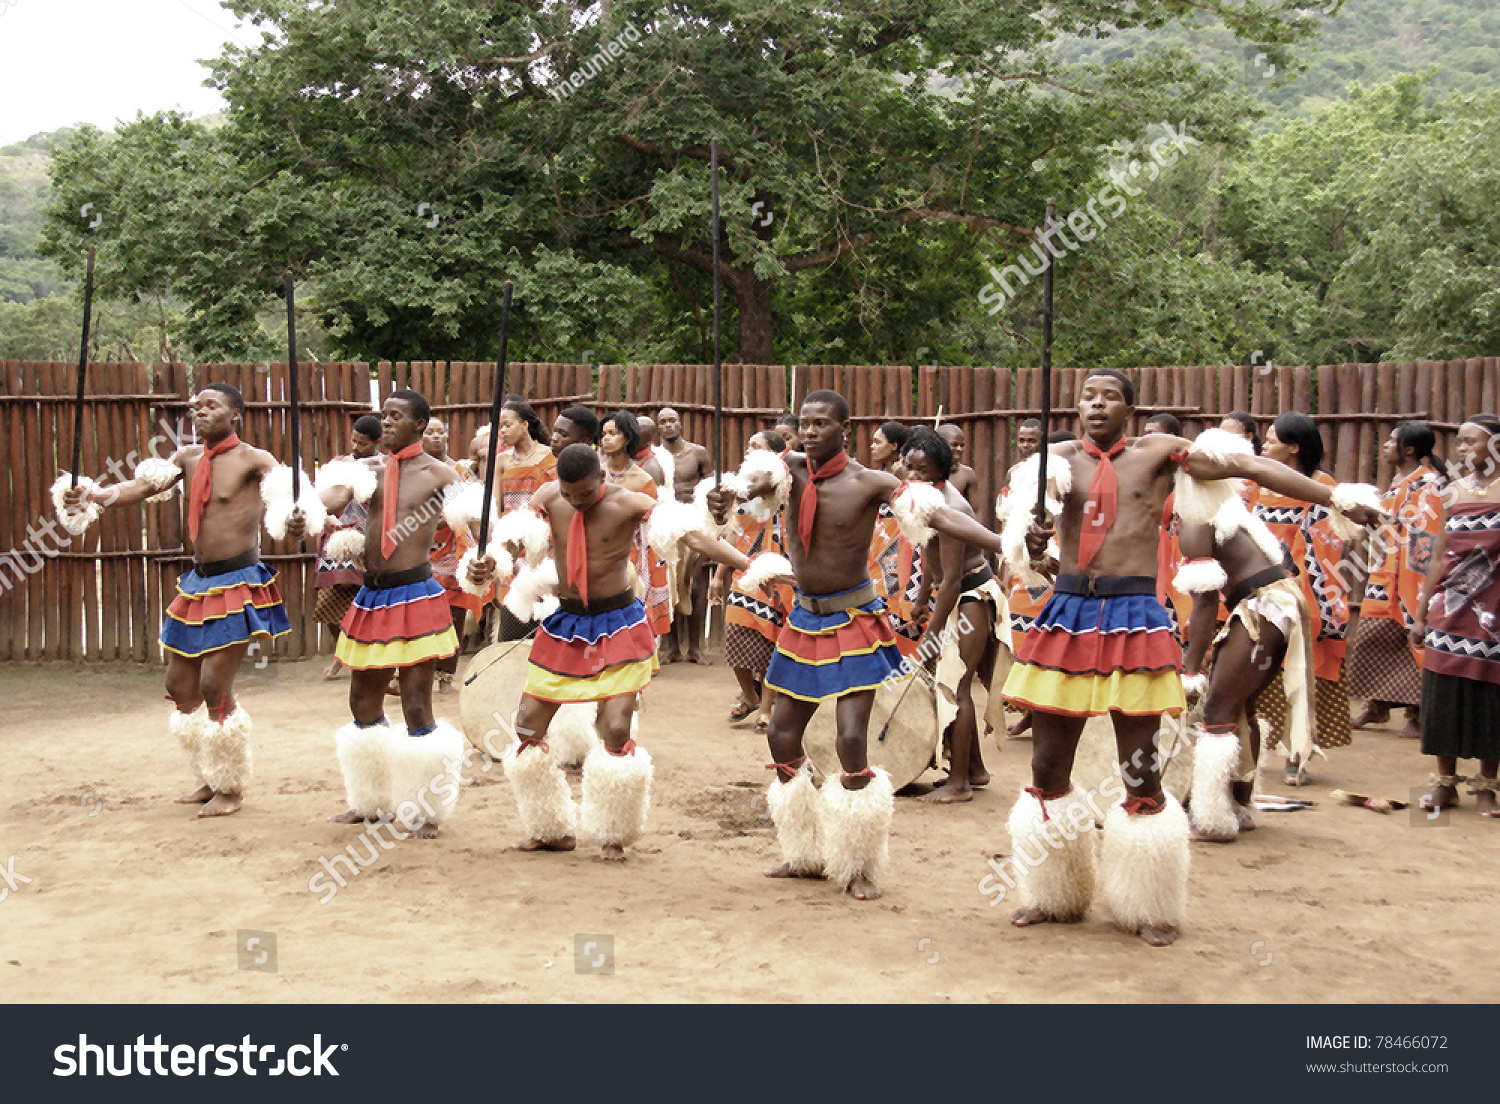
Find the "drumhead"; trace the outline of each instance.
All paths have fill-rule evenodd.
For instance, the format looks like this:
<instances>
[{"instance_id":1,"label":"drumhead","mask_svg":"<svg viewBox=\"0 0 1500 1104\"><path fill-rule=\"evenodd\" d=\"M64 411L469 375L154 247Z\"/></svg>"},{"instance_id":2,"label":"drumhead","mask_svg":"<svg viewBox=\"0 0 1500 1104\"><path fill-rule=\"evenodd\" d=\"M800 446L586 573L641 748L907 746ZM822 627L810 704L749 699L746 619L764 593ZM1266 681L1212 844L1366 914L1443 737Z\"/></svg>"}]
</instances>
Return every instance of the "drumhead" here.
<instances>
[{"instance_id":1,"label":"drumhead","mask_svg":"<svg viewBox=\"0 0 1500 1104\"><path fill-rule=\"evenodd\" d=\"M868 757L871 765L890 773L893 788L899 789L920 777L934 762L940 731L937 699L933 684L922 674L888 687L884 684L876 688L868 732ZM826 777L836 776L841 770L836 751L836 701L830 700L822 703L809 722L804 735L804 750L820 773Z\"/></svg>"},{"instance_id":2,"label":"drumhead","mask_svg":"<svg viewBox=\"0 0 1500 1104\"><path fill-rule=\"evenodd\" d=\"M496 759L515 742L513 722L528 675L531 640L505 641L487 646L470 660L460 681L460 716L465 737L472 746Z\"/></svg>"}]
</instances>

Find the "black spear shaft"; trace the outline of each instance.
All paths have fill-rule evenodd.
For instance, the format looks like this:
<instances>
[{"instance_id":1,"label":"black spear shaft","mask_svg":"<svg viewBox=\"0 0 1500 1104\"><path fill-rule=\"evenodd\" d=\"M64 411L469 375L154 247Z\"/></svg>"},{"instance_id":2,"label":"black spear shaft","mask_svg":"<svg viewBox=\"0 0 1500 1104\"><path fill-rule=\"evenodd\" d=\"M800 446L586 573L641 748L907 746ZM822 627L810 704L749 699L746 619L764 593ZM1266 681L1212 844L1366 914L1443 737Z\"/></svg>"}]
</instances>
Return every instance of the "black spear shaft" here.
<instances>
[{"instance_id":1,"label":"black spear shaft","mask_svg":"<svg viewBox=\"0 0 1500 1104\"><path fill-rule=\"evenodd\" d=\"M1054 274L1055 260L1049 252L1043 278L1041 381L1041 445L1038 455L1038 496L1035 510L1038 524L1046 525L1046 512L1047 466L1049 450L1048 441L1052 402L1052 371L1051 360ZM1055 217L1055 200L1048 197L1043 232L1050 231Z\"/></svg>"},{"instance_id":2,"label":"black spear shaft","mask_svg":"<svg viewBox=\"0 0 1500 1104\"><path fill-rule=\"evenodd\" d=\"M76 489L79 477L83 430L83 415L85 391L85 378L90 336L94 271L95 265L95 246L89 245L87 253L87 258L81 343L78 363L72 463L71 468L71 488Z\"/></svg>"},{"instance_id":3,"label":"black spear shaft","mask_svg":"<svg viewBox=\"0 0 1500 1104\"><path fill-rule=\"evenodd\" d=\"M290 413L290 444L292 456L292 503L297 504L300 493L300 433L299 380L295 328L295 300L294 279L289 270L284 276L284 286L287 315L289 409Z\"/></svg>"},{"instance_id":4,"label":"black spear shaft","mask_svg":"<svg viewBox=\"0 0 1500 1104\"><path fill-rule=\"evenodd\" d=\"M715 489L719 488L719 478L723 468L723 457L721 332L720 241L718 140L714 138L711 142L711 216L713 283L713 341L714 363L713 375L714 417L713 428L714 440Z\"/></svg>"},{"instance_id":5,"label":"black spear shaft","mask_svg":"<svg viewBox=\"0 0 1500 1104\"><path fill-rule=\"evenodd\" d=\"M488 447L488 457L485 470L483 507L479 524L478 548L480 556L486 553L499 432L498 424L506 393L508 331L514 285L508 279L504 285L501 329L496 378L489 424L490 432Z\"/></svg>"}]
</instances>

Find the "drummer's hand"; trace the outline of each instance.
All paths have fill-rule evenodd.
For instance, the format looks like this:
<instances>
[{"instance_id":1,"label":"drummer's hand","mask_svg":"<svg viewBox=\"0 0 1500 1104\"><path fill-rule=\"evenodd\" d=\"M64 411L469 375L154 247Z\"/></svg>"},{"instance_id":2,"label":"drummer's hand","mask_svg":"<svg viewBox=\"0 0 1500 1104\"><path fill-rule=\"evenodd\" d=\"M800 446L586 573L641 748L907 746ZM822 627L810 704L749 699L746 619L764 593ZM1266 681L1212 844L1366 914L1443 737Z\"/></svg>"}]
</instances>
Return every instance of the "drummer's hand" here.
<instances>
[{"instance_id":1,"label":"drummer's hand","mask_svg":"<svg viewBox=\"0 0 1500 1104\"><path fill-rule=\"evenodd\" d=\"M306 516L298 506L291 515L286 528L286 535L292 539L302 539L307 533Z\"/></svg>"},{"instance_id":2,"label":"drummer's hand","mask_svg":"<svg viewBox=\"0 0 1500 1104\"><path fill-rule=\"evenodd\" d=\"M1051 522L1040 524L1033 518L1027 531L1026 538L1027 551L1033 561L1039 560L1045 556L1048 545L1054 537L1055 530Z\"/></svg>"},{"instance_id":3,"label":"drummer's hand","mask_svg":"<svg viewBox=\"0 0 1500 1104\"><path fill-rule=\"evenodd\" d=\"M468 572L469 581L475 585L482 586L488 584L495 574L496 564L494 559L487 553L476 557L471 563Z\"/></svg>"}]
</instances>

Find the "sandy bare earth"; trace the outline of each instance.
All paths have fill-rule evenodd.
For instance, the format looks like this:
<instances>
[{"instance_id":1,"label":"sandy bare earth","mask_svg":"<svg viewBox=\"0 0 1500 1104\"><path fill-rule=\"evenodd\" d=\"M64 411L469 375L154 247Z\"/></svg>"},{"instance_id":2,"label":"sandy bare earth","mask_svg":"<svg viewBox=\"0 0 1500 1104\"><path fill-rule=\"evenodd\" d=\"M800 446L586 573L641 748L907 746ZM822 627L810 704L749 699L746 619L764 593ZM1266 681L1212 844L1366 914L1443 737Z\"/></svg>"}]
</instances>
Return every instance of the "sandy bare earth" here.
<instances>
[{"instance_id":1,"label":"sandy bare earth","mask_svg":"<svg viewBox=\"0 0 1500 1104\"><path fill-rule=\"evenodd\" d=\"M240 816L205 822L169 800L193 787L180 753L166 734L160 672L149 668L0 667L0 864L13 855L16 885L0 903L0 1001L290 1002L529 1001L1490 1001L1500 822L1478 820L1470 796L1446 824L1427 825L1324 801L1335 786L1404 798L1425 782L1431 764L1391 731L1356 735L1355 746L1319 763L1312 811L1260 815L1261 828L1232 845L1194 844L1189 926L1177 946L1157 951L1099 921L1018 931L1006 922L1013 900L992 908L978 888L989 856L1008 852L1004 818L1028 767L1029 741L987 755L995 782L969 806L933 807L898 798L884 899L858 904L822 882L768 882L759 873L778 859L763 803L765 744L749 727L725 723L733 682L725 669L666 668L652 689L640 738L658 764L648 833L622 868L593 861L587 844L571 855L523 855L507 849L522 833L504 775L465 790L456 817L438 841L406 841L382 856L324 905L308 883L357 834L325 821L344 807L331 734L347 717L347 681L324 683L313 661L281 664L242 680L241 698L254 720L257 779ZM278 973L238 969L237 930L275 932ZM575 935L612 936L615 974L577 973ZM457 695L439 699L439 713L457 719Z\"/></svg>"}]
</instances>

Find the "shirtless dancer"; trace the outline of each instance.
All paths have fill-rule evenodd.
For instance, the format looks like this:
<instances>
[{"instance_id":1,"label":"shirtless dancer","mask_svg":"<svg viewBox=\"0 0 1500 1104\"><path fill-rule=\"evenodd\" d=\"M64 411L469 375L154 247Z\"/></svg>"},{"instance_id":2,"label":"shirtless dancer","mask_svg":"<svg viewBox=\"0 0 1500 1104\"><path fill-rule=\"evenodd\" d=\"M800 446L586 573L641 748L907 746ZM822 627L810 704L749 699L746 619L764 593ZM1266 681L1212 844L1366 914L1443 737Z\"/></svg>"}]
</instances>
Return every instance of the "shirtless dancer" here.
<instances>
[{"instance_id":1,"label":"shirtless dancer","mask_svg":"<svg viewBox=\"0 0 1500 1104\"><path fill-rule=\"evenodd\" d=\"M350 809L330 819L347 824L396 816L418 838L434 838L457 804L464 739L454 726L433 716L432 695L436 662L457 652L458 643L444 590L434 579L428 556L449 490L461 479L453 467L423 451L423 434L429 420L428 402L414 390L393 390L381 413L382 441L388 456L326 464L319 473L318 490L324 506L338 514L354 498L367 503L369 521L361 540L365 580L342 624L335 655L352 671L350 702L353 722L336 732L336 745ZM398 682L406 735L393 731L385 715L384 692L394 673Z\"/></svg>"},{"instance_id":2,"label":"shirtless dancer","mask_svg":"<svg viewBox=\"0 0 1500 1104\"><path fill-rule=\"evenodd\" d=\"M629 737L637 697L657 668L654 640L643 603L629 585L628 566L636 529L657 504L654 498L605 482L596 451L578 443L564 449L558 460L558 479L535 492L530 507L545 517L557 555L559 608L540 623L530 654L530 669L515 724L520 743L503 757L528 837L515 847L522 851L572 851L581 811L573 803L567 781L544 740L557 708L566 703L599 702L596 725L604 744L589 753L583 764L582 827L601 843L601 859L620 862L644 829L653 772L650 755ZM691 548L738 569L748 567L749 561L734 549L705 534L692 533L686 539ZM487 580L495 569L493 558L477 558L475 580Z\"/></svg>"},{"instance_id":3,"label":"shirtless dancer","mask_svg":"<svg viewBox=\"0 0 1500 1104\"><path fill-rule=\"evenodd\" d=\"M84 511L91 521L99 509L134 505L182 483L188 498L188 531L194 567L181 576L161 629L160 641L167 652L166 691L177 706L167 722L202 786L176 803L202 805L199 817L224 816L238 811L251 774L250 718L234 697L234 679L254 637L267 642L291 630L272 571L259 558L259 531L264 513L279 492L266 477L278 466L272 455L242 442L238 436L245 404L236 387L212 383L190 402L196 436L204 443L180 447L168 460L144 460L130 482L103 487L84 479L61 496L67 512ZM290 499L290 471L284 468L284 497ZM268 528L277 528L268 514Z\"/></svg>"},{"instance_id":4,"label":"shirtless dancer","mask_svg":"<svg viewBox=\"0 0 1500 1104\"><path fill-rule=\"evenodd\" d=\"M768 738L776 773L767 800L786 863L766 873L770 877L819 877L825 873L856 899L867 900L880 896L875 880L886 859L894 800L889 774L869 767L867 751L868 724L877 686L901 666L894 630L868 572L868 554L880 505L886 502L903 522L923 529L916 542L926 541L933 531L997 552L1000 539L971 518L947 507L932 488L903 488L893 475L867 469L849 458L842 445L850 416L843 396L822 389L808 394L801 408L799 434L805 453L789 454L792 488L787 508L787 550L795 575L798 596L766 673L765 684L776 691ZM837 750L844 773L815 790L802 744L805 727L821 702L836 698ZM749 497L762 497L771 481L758 474L745 481ZM712 493L709 507L722 519L732 498Z\"/></svg>"},{"instance_id":5,"label":"shirtless dancer","mask_svg":"<svg viewBox=\"0 0 1500 1104\"><path fill-rule=\"evenodd\" d=\"M637 420L640 437L639 446L634 458L636 463L661 487L666 483L666 473L653 453L658 445L656 423L650 416L642 415Z\"/></svg>"},{"instance_id":6,"label":"shirtless dancer","mask_svg":"<svg viewBox=\"0 0 1500 1104\"><path fill-rule=\"evenodd\" d=\"M976 470L963 462L966 449L966 433L958 423L948 422L938 427L937 432L950 447L954 465L953 471L948 481L968 503L971 508L976 506L973 496L978 491L978 480Z\"/></svg>"},{"instance_id":7,"label":"shirtless dancer","mask_svg":"<svg viewBox=\"0 0 1500 1104\"><path fill-rule=\"evenodd\" d=\"M1013 850L1035 854L1038 846L1048 851L1047 860L1020 873L1021 908L1011 918L1017 926L1082 919L1094 896L1094 818L1073 795L1069 776L1086 717L1108 713L1112 717L1127 796L1106 813L1099 877L1099 898L1120 925L1156 947L1175 941L1186 910L1189 823L1177 800L1161 791L1155 743L1162 713L1180 714L1185 705L1180 672L1181 654L1171 638L1168 617L1156 598L1156 560L1162 507L1179 467L1188 477L1177 482L1177 509L1187 521L1214 516L1200 501L1223 501L1236 494L1235 478L1249 478L1282 493L1326 505L1338 499L1358 525L1378 519L1380 512L1353 503L1345 488L1328 488L1284 466L1253 455L1213 452L1171 435L1123 436L1135 403L1134 385L1118 371L1098 370L1083 381L1077 409L1087 436L1050 449L1049 497L1060 500L1061 571L1050 598L1019 649L1003 693L1034 711L1033 784L1022 791L1008 821ZM1007 559L1022 573L1043 553L1051 530L1037 526L1033 510L1011 510L1005 532ZM1058 850L1046 823L1060 818L1076 827ZM1035 501L1036 467L1032 464L1029 492L1019 471L1011 492Z\"/></svg>"},{"instance_id":8,"label":"shirtless dancer","mask_svg":"<svg viewBox=\"0 0 1500 1104\"><path fill-rule=\"evenodd\" d=\"M684 556L680 562L677 589L678 606L672 632L667 637L661 660L666 665L683 660L679 639L685 630L687 636L687 660L707 667L711 662L701 650L708 608L707 593L711 569L703 556ZM665 407L659 411L656 421L665 449L671 454L674 465L673 480L676 499L680 502L691 502L700 481L714 475L713 458L704 446L686 440L681 434L681 418L673 408Z\"/></svg>"}]
</instances>

